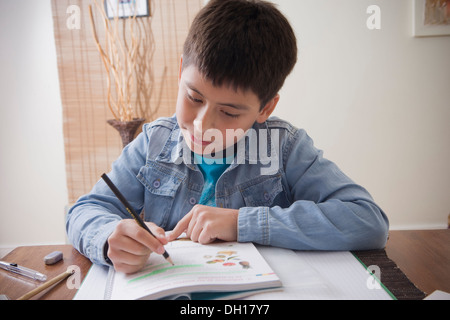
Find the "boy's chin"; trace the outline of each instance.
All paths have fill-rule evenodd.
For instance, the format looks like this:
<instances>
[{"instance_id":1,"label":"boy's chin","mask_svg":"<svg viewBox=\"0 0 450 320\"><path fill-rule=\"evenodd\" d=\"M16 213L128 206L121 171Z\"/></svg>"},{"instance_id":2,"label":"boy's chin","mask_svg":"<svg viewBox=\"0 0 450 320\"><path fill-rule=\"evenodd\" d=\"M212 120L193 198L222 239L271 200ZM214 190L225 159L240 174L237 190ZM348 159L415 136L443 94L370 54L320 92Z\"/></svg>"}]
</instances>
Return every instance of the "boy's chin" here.
<instances>
[{"instance_id":1,"label":"boy's chin","mask_svg":"<svg viewBox=\"0 0 450 320\"><path fill-rule=\"evenodd\" d=\"M204 157L214 158L225 157L225 151L223 147L221 148L210 147L206 146L207 147L202 147L195 145L194 145L192 149L190 145L191 152L192 151L196 154L200 155Z\"/></svg>"}]
</instances>

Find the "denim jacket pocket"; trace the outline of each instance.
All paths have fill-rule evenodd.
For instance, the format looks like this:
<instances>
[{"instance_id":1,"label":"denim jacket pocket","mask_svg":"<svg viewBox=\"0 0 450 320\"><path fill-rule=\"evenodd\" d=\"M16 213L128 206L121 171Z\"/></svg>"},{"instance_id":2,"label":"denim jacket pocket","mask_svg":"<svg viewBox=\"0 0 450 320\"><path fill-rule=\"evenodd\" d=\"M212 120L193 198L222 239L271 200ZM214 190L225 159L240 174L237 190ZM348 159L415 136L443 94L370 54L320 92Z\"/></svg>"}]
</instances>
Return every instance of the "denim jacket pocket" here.
<instances>
[{"instance_id":1,"label":"denim jacket pocket","mask_svg":"<svg viewBox=\"0 0 450 320\"><path fill-rule=\"evenodd\" d=\"M162 227L166 225L173 205L175 196L183 180L181 176L167 168L164 165L156 163L148 163L147 165L141 168L136 178L142 183L145 188L145 205L144 209L146 221L150 221ZM158 213L153 214L154 210L158 210Z\"/></svg>"},{"instance_id":2,"label":"denim jacket pocket","mask_svg":"<svg viewBox=\"0 0 450 320\"><path fill-rule=\"evenodd\" d=\"M280 174L276 176L266 176L257 178L256 181L253 180L246 183L240 187L241 193L244 199L246 206L251 207L260 207L258 206L271 207L277 205L284 207L288 205L288 201L283 187Z\"/></svg>"}]
</instances>

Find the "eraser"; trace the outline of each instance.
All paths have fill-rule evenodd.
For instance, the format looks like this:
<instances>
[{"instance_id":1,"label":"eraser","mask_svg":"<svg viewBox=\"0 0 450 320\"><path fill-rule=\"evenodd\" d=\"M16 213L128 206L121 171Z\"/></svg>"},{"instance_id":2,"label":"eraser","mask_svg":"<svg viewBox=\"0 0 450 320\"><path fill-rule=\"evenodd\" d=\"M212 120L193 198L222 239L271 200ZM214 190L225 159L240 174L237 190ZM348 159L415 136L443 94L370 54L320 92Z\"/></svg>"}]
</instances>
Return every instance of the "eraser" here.
<instances>
[{"instance_id":1,"label":"eraser","mask_svg":"<svg viewBox=\"0 0 450 320\"><path fill-rule=\"evenodd\" d=\"M60 251L55 251L49 254L44 257L44 261L46 265L50 265L54 264L63 259L63 253Z\"/></svg>"}]
</instances>

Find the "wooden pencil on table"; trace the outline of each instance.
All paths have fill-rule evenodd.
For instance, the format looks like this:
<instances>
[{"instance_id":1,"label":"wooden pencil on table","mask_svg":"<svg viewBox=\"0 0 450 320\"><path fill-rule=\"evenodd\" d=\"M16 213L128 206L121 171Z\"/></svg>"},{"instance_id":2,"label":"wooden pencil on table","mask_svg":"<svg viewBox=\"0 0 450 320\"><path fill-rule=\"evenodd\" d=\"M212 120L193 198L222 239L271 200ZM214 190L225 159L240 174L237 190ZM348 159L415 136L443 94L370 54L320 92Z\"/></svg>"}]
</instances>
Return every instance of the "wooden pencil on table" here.
<instances>
[{"instance_id":1,"label":"wooden pencil on table","mask_svg":"<svg viewBox=\"0 0 450 320\"><path fill-rule=\"evenodd\" d=\"M41 292L61 281L73 274L75 273L72 269L71 271L67 270L54 278L46 282L40 286L32 290L26 294L18 298L17 300L27 300Z\"/></svg>"}]
</instances>

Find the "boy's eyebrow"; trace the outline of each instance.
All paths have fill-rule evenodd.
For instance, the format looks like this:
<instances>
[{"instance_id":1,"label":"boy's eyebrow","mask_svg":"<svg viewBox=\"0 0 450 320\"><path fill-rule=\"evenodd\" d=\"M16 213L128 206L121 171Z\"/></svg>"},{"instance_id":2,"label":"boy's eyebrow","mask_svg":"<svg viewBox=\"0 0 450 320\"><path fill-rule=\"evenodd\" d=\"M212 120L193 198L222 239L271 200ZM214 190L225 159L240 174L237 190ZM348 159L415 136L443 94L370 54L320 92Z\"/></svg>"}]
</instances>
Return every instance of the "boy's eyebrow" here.
<instances>
[{"instance_id":1,"label":"boy's eyebrow","mask_svg":"<svg viewBox=\"0 0 450 320\"><path fill-rule=\"evenodd\" d=\"M249 110L250 108L248 106L244 105L237 104L223 103L218 103L218 105L231 107L236 109L239 110Z\"/></svg>"},{"instance_id":2,"label":"boy's eyebrow","mask_svg":"<svg viewBox=\"0 0 450 320\"><path fill-rule=\"evenodd\" d=\"M218 103L218 105L231 107L240 110L248 110L251 108L246 105L239 104L225 103ZM195 92L201 96L202 97L204 97L204 95L192 85L189 83L185 82L186 86L191 90Z\"/></svg>"}]
</instances>

